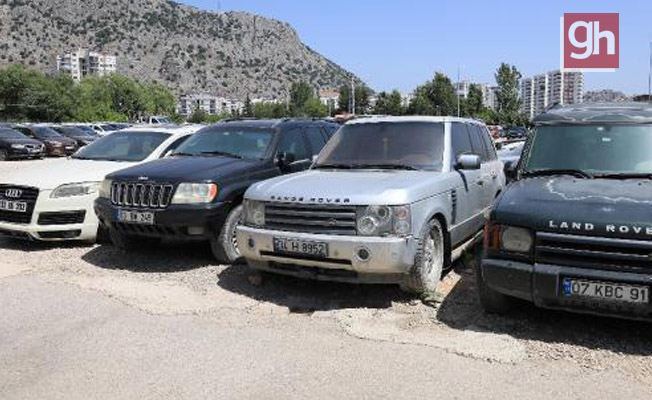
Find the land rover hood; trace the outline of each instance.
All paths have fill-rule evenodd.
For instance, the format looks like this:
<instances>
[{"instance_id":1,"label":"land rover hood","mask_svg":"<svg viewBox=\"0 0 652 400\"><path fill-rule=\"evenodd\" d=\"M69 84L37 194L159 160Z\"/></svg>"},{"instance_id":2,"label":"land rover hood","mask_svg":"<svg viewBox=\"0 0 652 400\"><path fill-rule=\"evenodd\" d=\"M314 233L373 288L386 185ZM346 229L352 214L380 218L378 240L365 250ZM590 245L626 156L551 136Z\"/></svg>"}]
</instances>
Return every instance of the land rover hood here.
<instances>
[{"instance_id":1,"label":"land rover hood","mask_svg":"<svg viewBox=\"0 0 652 400\"><path fill-rule=\"evenodd\" d=\"M310 203L366 205L392 205L409 204L415 201L437 194L438 187L437 179L445 176L437 172L417 171L377 171L361 170L349 171L312 170L283 176L255 184L247 192L247 198L265 201L290 201Z\"/></svg>"},{"instance_id":2,"label":"land rover hood","mask_svg":"<svg viewBox=\"0 0 652 400\"><path fill-rule=\"evenodd\" d=\"M502 224L530 227L536 230L559 233L652 240L652 180L633 180L583 179L568 177L539 177L517 181L508 188L495 207L492 218Z\"/></svg>"}]
</instances>

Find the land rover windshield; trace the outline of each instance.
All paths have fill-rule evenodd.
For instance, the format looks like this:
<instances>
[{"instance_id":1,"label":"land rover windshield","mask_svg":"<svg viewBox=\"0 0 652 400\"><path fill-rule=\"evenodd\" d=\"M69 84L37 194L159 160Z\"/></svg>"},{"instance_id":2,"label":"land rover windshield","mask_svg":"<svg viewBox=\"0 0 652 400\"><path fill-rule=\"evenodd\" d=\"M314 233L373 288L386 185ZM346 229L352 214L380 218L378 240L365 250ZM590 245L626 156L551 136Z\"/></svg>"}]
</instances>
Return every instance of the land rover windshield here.
<instances>
[{"instance_id":1,"label":"land rover windshield","mask_svg":"<svg viewBox=\"0 0 652 400\"><path fill-rule=\"evenodd\" d=\"M537 128L527 157L524 164L524 174L551 171L572 171L581 172L592 177L645 176L652 176L652 125L592 125L588 126L566 125L558 126L543 126Z\"/></svg>"},{"instance_id":2,"label":"land rover windshield","mask_svg":"<svg viewBox=\"0 0 652 400\"><path fill-rule=\"evenodd\" d=\"M333 137L321 152L313 168L366 169L376 169L441 170L443 165L444 143L444 124L431 122L379 122L344 125Z\"/></svg>"}]
</instances>

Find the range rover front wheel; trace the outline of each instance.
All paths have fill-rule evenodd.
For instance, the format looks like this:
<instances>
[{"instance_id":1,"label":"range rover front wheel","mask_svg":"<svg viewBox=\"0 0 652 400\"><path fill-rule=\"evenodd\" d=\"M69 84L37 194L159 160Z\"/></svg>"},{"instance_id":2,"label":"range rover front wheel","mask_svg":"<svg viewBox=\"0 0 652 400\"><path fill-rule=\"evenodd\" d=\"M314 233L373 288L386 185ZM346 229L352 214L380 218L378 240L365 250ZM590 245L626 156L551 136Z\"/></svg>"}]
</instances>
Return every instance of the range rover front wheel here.
<instances>
[{"instance_id":1,"label":"range rover front wheel","mask_svg":"<svg viewBox=\"0 0 652 400\"><path fill-rule=\"evenodd\" d=\"M232 264L241 259L241 254L238 248L236 237L236 228L241 223L243 216L243 205L238 205L230 211L223 225L218 233L214 233L210 240L211 249L215 258L220 262L230 264Z\"/></svg>"},{"instance_id":2,"label":"range rover front wheel","mask_svg":"<svg viewBox=\"0 0 652 400\"><path fill-rule=\"evenodd\" d=\"M445 248L444 234L441 223L435 218L430 221L424 228L420 236L418 248L414 264L410 273L401 284L401 289L407 292L417 294L434 293L441 278L443 268L445 260Z\"/></svg>"}]
</instances>

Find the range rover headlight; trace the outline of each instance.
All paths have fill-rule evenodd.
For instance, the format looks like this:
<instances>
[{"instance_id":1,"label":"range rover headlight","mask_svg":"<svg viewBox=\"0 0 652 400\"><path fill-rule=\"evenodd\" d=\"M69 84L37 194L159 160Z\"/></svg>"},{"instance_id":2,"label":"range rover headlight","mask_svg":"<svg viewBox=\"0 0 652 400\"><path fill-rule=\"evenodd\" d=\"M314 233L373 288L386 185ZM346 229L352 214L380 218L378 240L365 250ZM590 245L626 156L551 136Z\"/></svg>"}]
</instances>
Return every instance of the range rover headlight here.
<instances>
[{"instance_id":1,"label":"range rover headlight","mask_svg":"<svg viewBox=\"0 0 652 400\"><path fill-rule=\"evenodd\" d=\"M104 198L110 198L111 194L111 189L113 181L110 179L106 179L104 180L103 180L100 186L99 193L99 197Z\"/></svg>"},{"instance_id":2,"label":"range rover headlight","mask_svg":"<svg viewBox=\"0 0 652 400\"><path fill-rule=\"evenodd\" d=\"M529 253L533 246L533 238L531 233L528 229L517 227L507 226L503 226L500 235L500 245L501 249L509 252L524 253Z\"/></svg>"},{"instance_id":3,"label":"range rover headlight","mask_svg":"<svg viewBox=\"0 0 652 400\"><path fill-rule=\"evenodd\" d=\"M265 206L263 202L251 200L244 200L244 212L245 224L249 226L260 227L264 227L265 223Z\"/></svg>"},{"instance_id":4,"label":"range rover headlight","mask_svg":"<svg viewBox=\"0 0 652 400\"><path fill-rule=\"evenodd\" d=\"M66 184L62 185L53 190L50 197L53 198L61 198L90 195L97 192L101 185L101 182L85 182L81 183Z\"/></svg>"},{"instance_id":5,"label":"range rover headlight","mask_svg":"<svg viewBox=\"0 0 652 400\"><path fill-rule=\"evenodd\" d=\"M202 204L209 203L214 200L218 193L218 188L216 184L212 183L181 183L177 188L175 193L171 202L173 204Z\"/></svg>"},{"instance_id":6,"label":"range rover headlight","mask_svg":"<svg viewBox=\"0 0 652 400\"><path fill-rule=\"evenodd\" d=\"M359 235L366 236L372 236L394 234L401 236L409 234L411 230L411 225L410 210L409 206L378 206L374 205L357 209L357 230Z\"/></svg>"}]
</instances>

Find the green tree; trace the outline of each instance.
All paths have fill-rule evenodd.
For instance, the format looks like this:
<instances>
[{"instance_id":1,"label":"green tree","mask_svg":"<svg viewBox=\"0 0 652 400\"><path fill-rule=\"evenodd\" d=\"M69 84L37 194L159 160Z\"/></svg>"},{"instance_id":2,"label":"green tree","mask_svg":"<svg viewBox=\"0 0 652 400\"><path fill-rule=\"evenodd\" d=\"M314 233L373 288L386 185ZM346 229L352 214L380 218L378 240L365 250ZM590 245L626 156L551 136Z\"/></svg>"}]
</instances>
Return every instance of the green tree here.
<instances>
[{"instance_id":1,"label":"green tree","mask_svg":"<svg viewBox=\"0 0 652 400\"><path fill-rule=\"evenodd\" d=\"M476 116L481 114L485 108L483 101L483 94L480 86L476 84L471 84L469 88L469 92L465 103L466 107L465 108L467 112L463 115Z\"/></svg>"},{"instance_id":2,"label":"green tree","mask_svg":"<svg viewBox=\"0 0 652 400\"><path fill-rule=\"evenodd\" d=\"M303 111L305 116L314 117L324 117L328 116L329 112L328 105L323 104L318 98L314 97L307 100L303 107Z\"/></svg>"},{"instance_id":3,"label":"green tree","mask_svg":"<svg viewBox=\"0 0 652 400\"><path fill-rule=\"evenodd\" d=\"M190 116L189 116L187 121L190 123L194 123L198 124L205 123L208 119L209 115L201 108L197 107Z\"/></svg>"},{"instance_id":4,"label":"green tree","mask_svg":"<svg viewBox=\"0 0 652 400\"><path fill-rule=\"evenodd\" d=\"M387 115L402 115L405 110L403 109L402 102L401 93L394 89L391 93L381 92L378 96L373 111L374 114Z\"/></svg>"},{"instance_id":5,"label":"green tree","mask_svg":"<svg viewBox=\"0 0 652 400\"><path fill-rule=\"evenodd\" d=\"M369 100L372 94L372 90L363 84L355 85L355 114L366 114L369 110ZM346 112L350 112L351 92L351 86L346 84L339 87L339 100L338 105L340 110Z\"/></svg>"},{"instance_id":6,"label":"green tree","mask_svg":"<svg viewBox=\"0 0 652 400\"><path fill-rule=\"evenodd\" d=\"M449 78L445 74L437 72L432 81L427 82L416 89L414 96L408 111L410 114L423 115L457 115L457 105L458 99L454 88Z\"/></svg>"},{"instance_id":7,"label":"green tree","mask_svg":"<svg viewBox=\"0 0 652 400\"><path fill-rule=\"evenodd\" d=\"M171 115L175 112L176 102L175 96L172 93L167 87L159 84L149 84L143 83L138 85L138 90L140 91L141 101L144 107L144 113L151 115Z\"/></svg>"},{"instance_id":8,"label":"green tree","mask_svg":"<svg viewBox=\"0 0 652 400\"><path fill-rule=\"evenodd\" d=\"M519 97L519 93L521 74L516 67L506 63L502 63L496 72L495 77L498 88L496 92L496 98L499 112L507 114L515 114L519 113L521 103Z\"/></svg>"},{"instance_id":9,"label":"green tree","mask_svg":"<svg viewBox=\"0 0 652 400\"><path fill-rule=\"evenodd\" d=\"M304 115L304 107L309 100L315 97L314 90L308 83L301 81L303 82L297 82L292 85L290 92L290 111L293 116L297 116Z\"/></svg>"},{"instance_id":10,"label":"green tree","mask_svg":"<svg viewBox=\"0 0 652 400\"><path fill-rule=\"evenodd\" d=\"M244 103L243 116L248 117L252 117L253 115L253 110L251 100L249 95L247 95Z\"/></svg>"}]
</instances>

